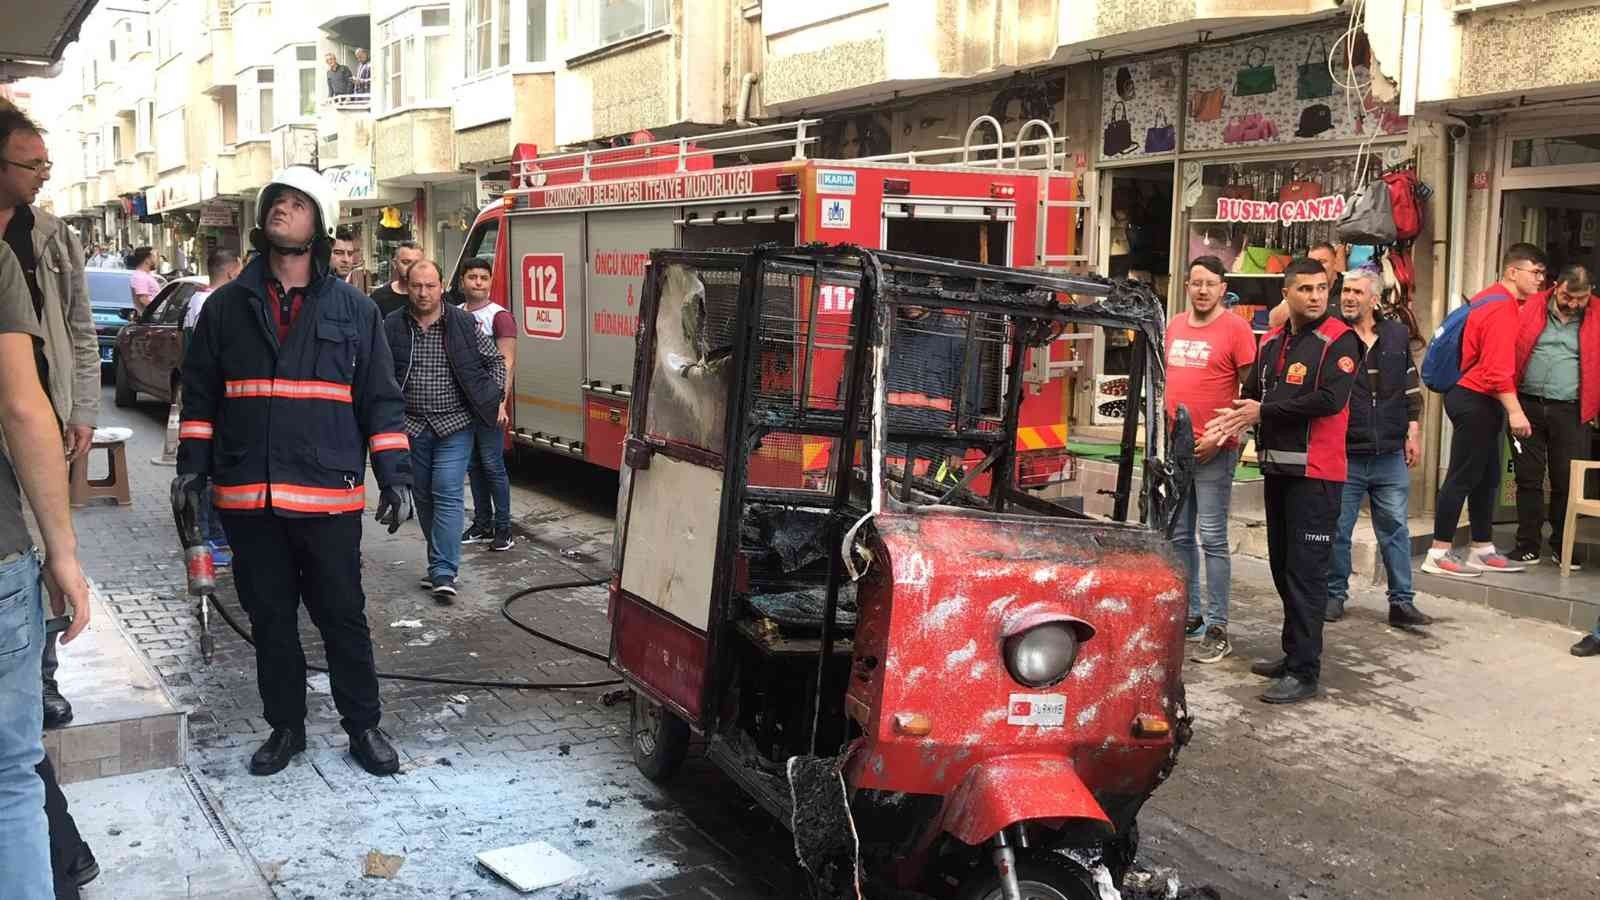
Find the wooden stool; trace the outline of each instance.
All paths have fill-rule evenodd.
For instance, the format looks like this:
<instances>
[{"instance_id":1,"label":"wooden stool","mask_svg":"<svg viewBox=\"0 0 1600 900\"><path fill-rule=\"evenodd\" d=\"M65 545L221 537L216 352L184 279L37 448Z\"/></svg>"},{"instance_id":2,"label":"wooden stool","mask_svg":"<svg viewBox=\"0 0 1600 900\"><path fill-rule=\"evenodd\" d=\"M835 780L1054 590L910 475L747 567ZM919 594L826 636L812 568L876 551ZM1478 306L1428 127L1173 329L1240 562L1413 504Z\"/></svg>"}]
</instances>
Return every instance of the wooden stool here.
<instances>
[{"instance_id":1,"label":"wooden stool","mask_svg":"<svg viewBox=\"0 0 1600 900\"><path fill-rule=\"evenodd\" d=\"M126 462L125 441L120 439L112 441L92 441L90 451L71 463L69 499L71 507L78 508L86 506L92 499L111 498L118 505L131 505ZM89 458L94 452L100 450L107 451L108 473L105 478L91 480L88 476Z\"/></svg>"}]
</instances>

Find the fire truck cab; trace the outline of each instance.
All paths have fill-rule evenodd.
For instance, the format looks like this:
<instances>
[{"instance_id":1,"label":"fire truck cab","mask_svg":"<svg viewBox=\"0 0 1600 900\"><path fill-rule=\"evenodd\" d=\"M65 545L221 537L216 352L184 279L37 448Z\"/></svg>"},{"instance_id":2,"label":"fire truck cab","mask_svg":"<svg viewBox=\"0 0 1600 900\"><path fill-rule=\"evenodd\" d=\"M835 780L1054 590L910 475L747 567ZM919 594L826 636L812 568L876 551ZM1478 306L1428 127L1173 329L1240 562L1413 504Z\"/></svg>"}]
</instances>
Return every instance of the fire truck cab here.
<instances>
[{"instance_id":1,"label":"fire truck cab","mask_svg":"<svg viewBox=\"0 0 1600 900\"><path fill-rule=\"evenodd\" d=\"M1093 200L1082 198L1077 177L1056 167L1065 147L1045 122L1033 120L1008 142L995 118L975 119L959 147L853 160L808 159L818 120L804 120L628 146L513 159L510 189L476 218L451 281L458 284L461 263L473 255L493 261L492 299L510 311L518 326L512 440L617 470L622 463L643 277L651 249L741 248L762 245L846 244L1032 269L1084 271ZM1029 358L1017 446L1022 486L1039 487L1064 477L1072 379L1081 364L1074 342L1089 335L1067 334ZM819 283L812 302L820 336L829 317L847 322L854 290ZM995 142L974 146L973 135L987 124Z\"/></svg>"}]
</instances>

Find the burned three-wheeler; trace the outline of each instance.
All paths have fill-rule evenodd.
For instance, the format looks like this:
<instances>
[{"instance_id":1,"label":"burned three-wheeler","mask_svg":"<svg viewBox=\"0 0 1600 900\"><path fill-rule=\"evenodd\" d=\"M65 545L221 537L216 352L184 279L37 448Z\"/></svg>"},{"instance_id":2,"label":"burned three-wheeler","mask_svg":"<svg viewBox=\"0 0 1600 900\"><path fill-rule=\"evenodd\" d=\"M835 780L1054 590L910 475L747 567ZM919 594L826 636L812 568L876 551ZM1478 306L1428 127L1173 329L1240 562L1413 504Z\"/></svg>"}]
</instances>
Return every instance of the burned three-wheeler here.
<instances>
[{"instance_id":1,"label":"burned three-wheeler","mask_svg":"<svg viewBox=\"0 0 1600 900\"><path fill-rule=\"evenodd\" d=\"M667 779L683 760L692 732L704 736L707 756L794 832L797 854L819 890L841 896L1095 897L1095 878L1118 881L1133 857L1139 808L1170 772L1190 729L1181 680L1185 578L1166 538L1192 472L1192 435L1185 415L1172 425L1161 414L1163 312L1148 287L1087 276L1059 276L847 246L706 252L655 250L646 273L629 433L624 448L611 602L611 662L632 687L634 760L648 777ZM1111 517L1019 486L1018 423L1026 367L1038 348L1093 327L1133 331L1135 355Z\"/></svg>"}]
</instances>

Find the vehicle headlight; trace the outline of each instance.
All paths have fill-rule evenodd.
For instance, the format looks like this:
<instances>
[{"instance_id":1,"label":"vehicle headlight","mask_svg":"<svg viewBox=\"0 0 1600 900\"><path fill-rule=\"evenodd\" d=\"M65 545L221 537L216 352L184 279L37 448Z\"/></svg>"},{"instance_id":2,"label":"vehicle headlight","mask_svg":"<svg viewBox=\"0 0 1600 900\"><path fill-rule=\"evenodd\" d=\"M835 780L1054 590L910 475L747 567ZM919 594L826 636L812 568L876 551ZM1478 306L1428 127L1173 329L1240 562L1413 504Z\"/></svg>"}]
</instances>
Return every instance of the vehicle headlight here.
<instances>
[{"instance_id":1,"label":"vehicle headlight","mask_svg":"<svg viewBox=\"0 0 1600 900\"><path fill-rule=\"evenodd\" d=\"M1078 641L1071 627L1062 622L1051 622L1036 626L1006 639L1004 646L1005 661L1009 672L1016 681L1028 687L1039 688L1049 687L1063 680L1072 667L1078 647Z\"/></svg>"}]
</instances>

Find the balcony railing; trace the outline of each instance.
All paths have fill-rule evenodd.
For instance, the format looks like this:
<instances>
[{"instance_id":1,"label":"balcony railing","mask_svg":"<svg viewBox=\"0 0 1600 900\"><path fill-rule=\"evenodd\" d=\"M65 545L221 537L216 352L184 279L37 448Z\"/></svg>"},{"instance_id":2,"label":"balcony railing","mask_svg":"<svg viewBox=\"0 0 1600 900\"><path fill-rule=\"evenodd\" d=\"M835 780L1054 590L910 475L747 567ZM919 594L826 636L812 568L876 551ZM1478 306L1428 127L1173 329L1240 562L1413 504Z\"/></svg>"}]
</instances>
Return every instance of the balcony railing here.
<instances>
[{"instance_id":1,"label":"balcony railing","mask_svg":"<svg viewBox=\"0 0 1600 900\"><path fill-rule=\"evenodd\" d=\"M371 93L353 93L334 96L323 101L326 106L337 111L370 111L371 103Z\"/></svg>"}]
</instances>

